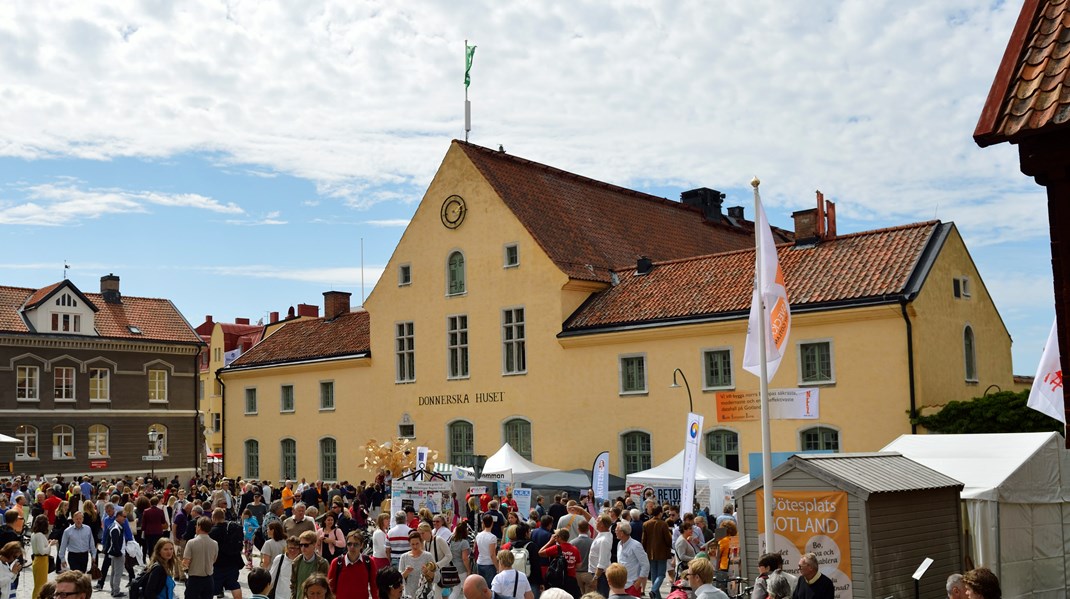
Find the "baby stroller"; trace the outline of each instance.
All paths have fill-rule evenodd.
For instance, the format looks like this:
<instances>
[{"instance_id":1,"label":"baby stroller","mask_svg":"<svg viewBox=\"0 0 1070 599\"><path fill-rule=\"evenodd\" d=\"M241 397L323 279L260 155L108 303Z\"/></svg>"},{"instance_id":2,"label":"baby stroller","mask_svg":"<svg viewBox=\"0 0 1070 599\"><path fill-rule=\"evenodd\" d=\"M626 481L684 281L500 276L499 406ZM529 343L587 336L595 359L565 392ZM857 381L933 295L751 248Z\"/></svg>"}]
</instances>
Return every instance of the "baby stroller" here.
<instances>
[{"instance_id":1,"label":"baby stroller","mask_svg":"<svg viewBox=\"0 0 1070 599\"><path fill-rule=\"evenodd\" d=\"M665 599L692 599L693 595L692 590L685 576L684 578L675 580L671 585L671 590Z\"/></svg>"}]
</instances>

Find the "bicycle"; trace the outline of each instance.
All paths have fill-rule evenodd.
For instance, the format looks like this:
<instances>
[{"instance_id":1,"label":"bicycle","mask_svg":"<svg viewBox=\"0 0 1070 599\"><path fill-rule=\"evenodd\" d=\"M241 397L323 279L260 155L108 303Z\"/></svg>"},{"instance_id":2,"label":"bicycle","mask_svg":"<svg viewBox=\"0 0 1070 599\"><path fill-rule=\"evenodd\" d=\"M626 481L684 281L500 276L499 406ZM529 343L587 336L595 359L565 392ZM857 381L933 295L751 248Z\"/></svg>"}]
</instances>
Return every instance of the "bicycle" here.
<instances>
[{"instance_id":1,"label":"bicycle","mask_svg":"<svg viewBox=\"0 0 1070 599\"><path fill-rule=\"evenodd\" d=\"M753 591L754 587L747 578L738 577L728 578L729 588L734 582L737 590L736 594L727 593L730 599L748 599Z\"/></svg>"}]
</instances>

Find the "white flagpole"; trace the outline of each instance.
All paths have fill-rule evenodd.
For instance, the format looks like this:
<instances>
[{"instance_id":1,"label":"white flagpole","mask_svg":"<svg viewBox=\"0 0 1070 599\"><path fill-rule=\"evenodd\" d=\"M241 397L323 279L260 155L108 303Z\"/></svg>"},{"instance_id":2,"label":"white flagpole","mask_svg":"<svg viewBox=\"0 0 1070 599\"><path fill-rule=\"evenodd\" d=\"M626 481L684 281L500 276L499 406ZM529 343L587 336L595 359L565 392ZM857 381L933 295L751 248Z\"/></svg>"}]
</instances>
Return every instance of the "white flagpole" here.
<instances>
[{"instance_id":1,"label":"white flagpole","mask_svg":"<svg viewBox=\"0 0 1070 599\"><path fill-rule=\"evenodd\" d=\"M762 255L761 236L758 229L760 225L758 216L761 212L759 190L760 180L755 176L750 183L754 190L755 212L755 225L756 269L755 284L758 290L757 296L759 301L758 315L759 329L760 383L761 426L762 436L762 451L764 503L762 508L764 512L766 553L775 552L774 544L773 509L774 504L773 495L770 421L769 417L767 372L765 299L761 291L762 271ZM771 251L777 251L774 246Z\"/></svg>"}]
</instances>

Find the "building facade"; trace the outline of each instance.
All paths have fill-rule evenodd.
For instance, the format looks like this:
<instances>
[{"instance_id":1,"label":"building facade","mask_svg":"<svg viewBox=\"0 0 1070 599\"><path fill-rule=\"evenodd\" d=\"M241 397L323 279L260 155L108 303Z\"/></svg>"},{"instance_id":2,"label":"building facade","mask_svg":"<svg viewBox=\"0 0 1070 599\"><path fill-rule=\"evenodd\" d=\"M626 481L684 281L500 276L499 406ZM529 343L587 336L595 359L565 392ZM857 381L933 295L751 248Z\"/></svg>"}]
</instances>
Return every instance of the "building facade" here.
<instances>
[{"instance_id":1,"label":"building facade","mask_svg":"<svg viewBox=\"0 0 1070 599\"><path fill-rule=\"evenodd\" d=\"M741 369L753 275L753 224L737 206L722 212L723 195L706 188L682 193L681 203L654 197L455 140L365 305L368 338L348 337L345 355L332 354L329 308L319 327L269 337L223 370L226 473L278 477L367 478L360 466L364 441L408 437L439 451L440 460L464 465L507 444L538 464L564 469L588 467L596 454L609 449L614 474L625 474L653 466L681 451L688 407L704 415L703 448L711 460L747 472L747 455L761 450L759 421L717 419L717 393L757 391L758 380ZM810 449L869 452L912 430L910 416L951 400L980 396L989 384L1011 387L1010 338L954 225L935 221L837 236L833 211L819 198L819 208L796 213L795 232L774 229L793 313L790 347L770 388L812 388L820 393L818 420L779 420L772 423L774 452ZM676 369L685 375L688 387L670 388ZM323 408L323 384L331 382L330 409Z\"/></svg>"},{"instance_id":2,"label":"building facade","mask_svg":"<svg viewBox=\"0 0 1070 599\"><path fill-rule=\"evenodd\" d=\"M202 342L169 300L122 296L117 275L102 276L100 293L84 293L68 280L39 289L0 286L0 411L3 415L2 433L17 438L13 467L14 471L66 475L91 473L105 475L157 473L188 474L196 469L201 436L197 408L197 356Z\"/></svg>"}]
</instances>

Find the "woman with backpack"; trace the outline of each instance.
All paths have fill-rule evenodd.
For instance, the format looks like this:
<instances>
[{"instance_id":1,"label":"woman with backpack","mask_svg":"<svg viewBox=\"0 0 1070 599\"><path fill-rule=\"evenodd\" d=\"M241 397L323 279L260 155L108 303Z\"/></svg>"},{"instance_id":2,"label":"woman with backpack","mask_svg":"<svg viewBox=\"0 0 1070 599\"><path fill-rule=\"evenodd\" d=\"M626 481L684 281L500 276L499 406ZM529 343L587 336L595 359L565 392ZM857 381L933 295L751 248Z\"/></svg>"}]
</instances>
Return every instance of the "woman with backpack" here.
<instances>
[{"instance_id":1,"label":"woman with backpack","mask_svg":"<svg viewBox=\"0 0 1070 599\"><path fill-rule=\"evenodd\" d=\"M534 599L534 594L526 575L514 569L514 556L511 550L503 550L498 552L497 556L498 572L492 581L491 588L496 597L514 599Z\"/></svg>"},{"instance_id":2,"label":"woman with backpack","mask_svg":"<svg viewBox=\"0 0 1070 599\"><path fill-rule=\"evenodd\" d=\"M130 584L130 599L174 599L175 575L178 569L178 563L175 557L175 545L169 538L161 538L156 543L152 551L152 555L144 572ZM139 597L137 589L139 581L141 581Z\"/></svg>"}]
</instances>

